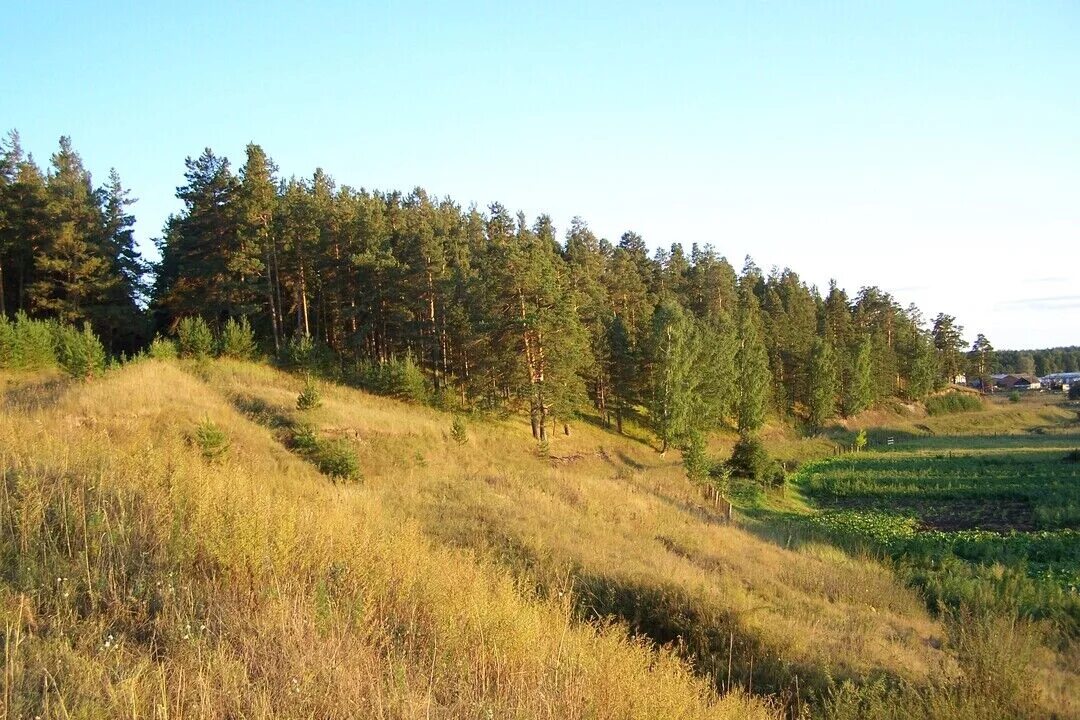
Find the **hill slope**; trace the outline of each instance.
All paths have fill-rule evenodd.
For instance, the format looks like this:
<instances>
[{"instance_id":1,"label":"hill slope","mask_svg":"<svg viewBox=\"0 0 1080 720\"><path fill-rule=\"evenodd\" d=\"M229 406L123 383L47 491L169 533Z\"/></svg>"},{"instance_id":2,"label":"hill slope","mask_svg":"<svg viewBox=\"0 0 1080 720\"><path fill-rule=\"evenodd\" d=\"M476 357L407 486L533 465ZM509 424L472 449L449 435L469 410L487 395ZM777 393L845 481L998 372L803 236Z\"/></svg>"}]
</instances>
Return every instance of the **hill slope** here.
<instances>
[{"instance_id":1,"label":"hill slope","mask_svg":"<svg viewBox=\"0 0 1080 720\"><path fill-rule=\"evenodd\" d=\"M722 524L686 481L677 459L584 423L551 440L551 457L539 457L522 419L469 421L464 444L451 437L451 415L340 387L324 386L322 408L296 411L300 379L262 365L219 361L200 366L146 361L124 367L91 384L38 384L7 392L2 419L2 605L7 631L4 703L10 714L109 716L486 717L770 717L778 713L843 715L844 679L861 688L942 688L962 673L946 627L881 564L816 543L789 549L747 529ZM363 481L335 484L302 457L296 442L305 431L323 443L339 442L356 454ZM231 446L220 460L205 460L193 438L207 418L223 431ZM850 707L888 709L892 699L859 690ZM908 717L937 717L923 692ZM769 708L744 692L768 695ZM964 705L947 691L940 702Z\"/></svg>"}]
</instances>

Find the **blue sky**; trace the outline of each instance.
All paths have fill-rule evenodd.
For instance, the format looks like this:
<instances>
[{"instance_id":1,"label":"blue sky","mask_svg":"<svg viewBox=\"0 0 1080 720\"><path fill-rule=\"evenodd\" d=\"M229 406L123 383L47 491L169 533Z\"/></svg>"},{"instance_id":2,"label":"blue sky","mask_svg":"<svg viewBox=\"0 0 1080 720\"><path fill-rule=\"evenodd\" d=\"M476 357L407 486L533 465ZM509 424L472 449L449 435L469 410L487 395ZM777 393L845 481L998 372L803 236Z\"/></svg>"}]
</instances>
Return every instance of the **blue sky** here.
<instances>
[{"instance_id":1,"label":"blue sky","mask_svg":"<svg viewBox=\"0 0 1080 720\"><path fill-rule=\"evenodd\" d=\"M739 268L749 253L761 267L789 266L823 288L832 277L852 291L873 283L932 315L945 310L1001 348L1080 344L1080 6L1076 1L1035 3L839 2L578 3L234 3L218 2L4 3L0 50L0 129L18 128L26 148L45 163L61 134L68 134L99 181L115 166L136 197L137 235L146 245L178 205L172 193L182 181L183 159L207 146L239 163L247 141L260 142L287 174L306 175L320 165L344 185L406 189L418 185L466 204L498 201L532 215L548 211L563 230L575 214L611 240L633 228L652 246L711 242Z\"/></svg>"}]
</instances>

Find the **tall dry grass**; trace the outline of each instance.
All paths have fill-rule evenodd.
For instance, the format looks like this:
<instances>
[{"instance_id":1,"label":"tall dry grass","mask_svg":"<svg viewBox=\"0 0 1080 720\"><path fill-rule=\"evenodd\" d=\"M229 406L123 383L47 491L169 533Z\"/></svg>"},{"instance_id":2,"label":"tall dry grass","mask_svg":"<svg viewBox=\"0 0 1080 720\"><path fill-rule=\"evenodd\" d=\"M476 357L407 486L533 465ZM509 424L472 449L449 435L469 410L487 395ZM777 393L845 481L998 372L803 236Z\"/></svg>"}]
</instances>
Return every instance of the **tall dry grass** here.
<instances>
[{"instance_id":1,"label":"tall dry grass","mask_svg":"<svg viewBox=\"0 0 1080 720\"><path fill-rule=\"evenodd\" d=\"M254 419L279 429L301 418L354 445L365 479L358 491L395 515L417 521L427 534L453 546L469 548L502 564L542 599L572 587L578 618L624 622L634 633L671 646L723 690L738 688L773 694L793 713L812 695L824 696L836 681L878 679L922 683L954 666L953 658L940 651L946 629L929 616L920 597L902 587L884 566L818 545L788 550L742 529L720 524L686 480L678 457L660 457L648 446L576 422L569 437L557 434L551 439L551 458L538 457L523 419L482 420L469 423L469 443L462 445L451 439L451 415L338 387L325 388L322 408L304 413L294 411L300 380L267 367L234 363L216 363L201 372L207 382Z\"/></svg>"},{"instance_id":2,"label":"tall dry grass","mask_svg":"<svg viewBox=\"0 0 1080 720\"><path fill-rule=\"evenodd\" d=\"M174 365L144 361L89 384L69 385L36 399L5 404L0 421L0 607L4 630L3 717L84 718L274 717L483 718L686 718L771 717L770 711L737 691L718 699L706 680L695 675L674 655L629 638L622 627L592 627L576 622L570 597L524 597L512 573L470 550L435 547L420 529L363 487L335 486L275 442L271 431L246 420L231 404ZM208 416L229 435L229 451L208 462L191 442L196 426Z\"/></svg>"}]
</instances>

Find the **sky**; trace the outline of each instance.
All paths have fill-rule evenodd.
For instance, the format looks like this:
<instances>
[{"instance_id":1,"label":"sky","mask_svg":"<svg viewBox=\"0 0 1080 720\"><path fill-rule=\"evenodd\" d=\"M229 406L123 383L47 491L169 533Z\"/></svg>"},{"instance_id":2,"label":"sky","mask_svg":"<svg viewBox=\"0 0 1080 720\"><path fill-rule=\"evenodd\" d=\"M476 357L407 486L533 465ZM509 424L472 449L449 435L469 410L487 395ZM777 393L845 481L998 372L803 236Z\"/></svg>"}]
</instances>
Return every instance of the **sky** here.
<instances>
[{"instance_id":1,"label":"sky","mask_svg":"<svg viewBox=\"0 0 1080 720\"><path fill-rule=\"evenodd\" d=\"M406 191L416 186L482 208L495 201L531 216L548 212L562 232L576 215L612 242L633 229L652 247L711 243L740 270L747 254L763 269L789 267L823 290L832 278L849 291L874 284L932 317L943 311L956 316L969 341L982 331L998 349L1080 344L1080 2L665 2L407 3L385 2L0 2L0 130L19 129L24 147L44 164L66 134L100 183L115 166L135 197L136 235L148 254L168 215L180 208L174 190L183 182L184 160L208 147L242 165L246 143L261 143L288 177L323 168L341 185Z\"/></svg>"}]
</instances>

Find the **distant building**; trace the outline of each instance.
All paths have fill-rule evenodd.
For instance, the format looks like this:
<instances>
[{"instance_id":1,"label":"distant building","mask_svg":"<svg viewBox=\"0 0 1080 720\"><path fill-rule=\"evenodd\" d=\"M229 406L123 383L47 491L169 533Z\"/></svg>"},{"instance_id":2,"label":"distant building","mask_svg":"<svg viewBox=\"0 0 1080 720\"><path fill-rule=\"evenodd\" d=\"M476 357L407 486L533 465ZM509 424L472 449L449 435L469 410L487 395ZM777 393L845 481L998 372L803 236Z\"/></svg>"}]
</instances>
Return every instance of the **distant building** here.
<instances>
[{"instance_id":1,"label":"distant building","mask_svg":"<svg viewBox=\"0 0 1080 720\"><path fill-rule=\"evenodd\" d=\"M995 375L995 379L997 387L1007 390L1035 390L1041 388L1041 383L1039 378L1027 373L1020 373L1018 374L1008 374L1003 376L998 379Z\"/></svg>"},{"instance_id":2,"label":"distant building","mask_svg":"<svg viewBox=\"0 0 1080 720\"><path fill-rule=\"evenodd\" d=\"M1067 393L1069 388L1072 384L1080 383L1080 372L1061 372L1059 373L1052 373L1040 378L1042 386L1052 390L1059 390Z\"/></svg>"}]
</instances>

